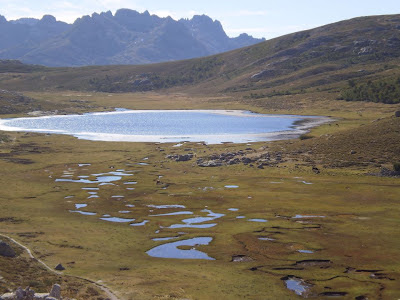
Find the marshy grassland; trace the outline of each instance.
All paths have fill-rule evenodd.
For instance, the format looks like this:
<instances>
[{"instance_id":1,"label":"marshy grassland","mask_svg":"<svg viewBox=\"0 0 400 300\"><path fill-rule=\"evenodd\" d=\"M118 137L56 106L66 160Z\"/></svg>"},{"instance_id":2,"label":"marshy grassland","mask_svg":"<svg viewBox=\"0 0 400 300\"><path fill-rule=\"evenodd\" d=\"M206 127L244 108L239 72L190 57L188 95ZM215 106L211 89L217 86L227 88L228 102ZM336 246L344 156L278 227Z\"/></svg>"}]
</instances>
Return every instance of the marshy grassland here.
<instances>
[{"instance_id":1,"label":"marshy grassland","mask_svg":"<svg viewBox=\"0 0 400 300\"><path fill-rule=\"evenodd\" d=\"M2 132L0 148L0 233L10 236L29 248L35 256L51 267L60 263L67 269L57 278L38 267L36 279L30 268L15 267L15 261L29 258L1 258L0 293L11 287L31 284L28 280L36 280L38 290L46 290L57 280L68 290L79 289L80 299L106 299L106 295L94 285L65 275L77 276L104 283L121 299L296 299L301 297L286 287L285 280L294 279L305 287L302 296L320 298L338 295L343 299L399 299L400 264L398 260L400 244L399 203L400 195L399 178L372 175L400 160L400 119L393 116L399 105L339 101L317 96L289 95L267 101L251 100L229 95L199 97L180 92L119 94L64 92L28 92L24 94L43 104L51 102L66 112L105 111L118 107L133 109L246 109L258 112L331 116L335 121L313 129L305 138L281 141L244 144L205 145L200 143L185 143L180 147L170 144L107 142L80 140L69 136L12 132ZM211 244L194 247L216 260L181 260L150 257L145 252L168 241L155 241L151 239L173 237L173 241L199 237L212 237ZM271 157L281 157L262 169L244 163L204 169L196 164L196 159L240 150L250 158L268 153ZM182 220L196 216L207 217L210 212L224 215L201 224L218 224L208 228L174 228L174 224L185 224ZM116 175L110 172L125 173L109 185L99 185L95 178ZM195 157L191 161L175 162L166 155L193 153ZM99 218L105 215L136 220L123 223L108 222ZM178 211L192 212L192 215L167 215ZM89 180L85 182L55 181L58 179ZM183 208L160 208L161 205L179 205ZM71 211L89 212L96 215L85 215ZM261 219L267 222L252 222L251 219ZM131 226L147 221L143 226ZM16 113L5 117L25 115ZM238 188L226 188L232 184ZM87 204L78 208L75 204Z\"/></svg>"}]
</instances>

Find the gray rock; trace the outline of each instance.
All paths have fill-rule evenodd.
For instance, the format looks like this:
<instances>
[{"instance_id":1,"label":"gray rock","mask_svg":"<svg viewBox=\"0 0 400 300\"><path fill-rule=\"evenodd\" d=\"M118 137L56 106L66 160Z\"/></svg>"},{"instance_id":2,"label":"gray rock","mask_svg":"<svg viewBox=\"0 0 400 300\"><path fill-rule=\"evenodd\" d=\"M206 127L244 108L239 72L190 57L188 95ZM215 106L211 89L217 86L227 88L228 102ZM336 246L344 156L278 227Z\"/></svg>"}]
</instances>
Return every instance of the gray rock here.
<instances>
[{"instance_id":1,"label":"gray rock","mask_svg":"<svg viewBox=\"0 0 400 300\"><path fill-rule=\"evenodd\" d=\"M312 170L315 174L320 174L320 170L315 166L314 167L313 165Z\"/></svg>"},{"instance_id":2,"label":"gray rock","mask_svg":"<svg viewBox=\"0 0 400 300\"><path fill-rule=\"evenodd\" d=\"M251 159L247 157L243 157L242 160L242 161L244 164L248 164L252 162L252 160Z\"/></svg>"},{"instance_id":3,"label":"gray rock","mask_svg":"<svg viewBox=\"0 0 400 300\"><path fill-rule=\"evenodd\" d=\"M55 270L61 271L65 270L65 269L60 262L55 268Z\"/></svg>"},{"instance_id":4,"label":"gray rock","mask_svg":"<svg viewBox=\"0 0 400 300\"><path fill-rule=\"evenodd\" d=\"M15 251L14 250L8 243L1 241L0 242L0 254L1 256L10 257L15 257L16 255Z\"/></svg>"},{"instance_id":5,"label":"gray rock","mask_svg":"<svg viewBox=\"0 0 400 300\"><path fill-rule=\"evenodd\" d=\"M396 111L395 113L395 117L400 117L400 111Z\"/></svg>"},{"instance_id":6,"label":"gray rock","mask_svg":"<svg viewBox=\"0 0 400 300\"><path fill-rule=\"evenodd\" d=\"M198 166L203 167L215 167L222 166L222 162L217 160L209 160L211 161L206 161L198 163Z\"/></svg>"},{"instance_id":7,"label":"gray rock","mask_svg":"<svg viewBox=\"0 0 400 300\"><path fill-rule=\"evenodd\" d=\"M26 294L26 293L20 286L15 292L16 300L23 300L25 298Z\"/></svg>"},{"instance_id":8,"label":"gray rock","mask_svg":"<svg viewBox=\"0 0 400 300\"><path fill-rule=\"evenodd\" d=\"M53 298L60 299L61 297L61 286L58 284L54 284L50 292L50 297L55 297Z\"/></svg>"},{"instance_id":9,"label":"gray rock","mask_svg":"<svg viewBox=\"0 0 400 300\"><path fill-rule=\"evenodd\" d=\"M232 256L232 260L230 261L235 262L249 262L254 260L250 257L243 255L234 255L236 256Z\"/></svg>"},{"instance_id":10,"label":"gray rock","mask_svg":"<svg viewBox=\"0 0 400 300\"><path fill-rule=\"evenodd\" d=\"M178 162L182 162L191 160L193 157L193 155L191 154L186 154L182 155L178 155L178 156L175 160Z\"/></svg>"}]
</instances>

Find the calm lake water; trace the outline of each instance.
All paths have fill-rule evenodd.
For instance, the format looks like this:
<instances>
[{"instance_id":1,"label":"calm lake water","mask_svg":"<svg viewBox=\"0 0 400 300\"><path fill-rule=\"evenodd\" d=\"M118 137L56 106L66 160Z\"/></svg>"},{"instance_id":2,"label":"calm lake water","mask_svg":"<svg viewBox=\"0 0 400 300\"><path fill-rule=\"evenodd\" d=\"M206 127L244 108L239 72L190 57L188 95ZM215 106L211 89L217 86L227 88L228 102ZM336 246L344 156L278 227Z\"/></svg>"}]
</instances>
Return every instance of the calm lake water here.
<instances>
[{"instance_id":1,"label":"calm lake water","mask_svg":"<svg viewBox=\"0 0 400 300\"><path fill-rule=\"evenodd\" d=\"M142 110L136 111L126 110L103 113L92 113L80 115L65 115L8 119L0 120L0 129L11 131L30 131L48 133L68 134L82 139L106 141L155 142L174 142L185 141L215 143L230 142L241 143L272 140L286 138L303 133L322 119L317 117L288 115L269 115L257 114L245 111L201 110L178 110ZM294 125L300 120L309 120L308 125Z\"/></svg>"}]
</instances>

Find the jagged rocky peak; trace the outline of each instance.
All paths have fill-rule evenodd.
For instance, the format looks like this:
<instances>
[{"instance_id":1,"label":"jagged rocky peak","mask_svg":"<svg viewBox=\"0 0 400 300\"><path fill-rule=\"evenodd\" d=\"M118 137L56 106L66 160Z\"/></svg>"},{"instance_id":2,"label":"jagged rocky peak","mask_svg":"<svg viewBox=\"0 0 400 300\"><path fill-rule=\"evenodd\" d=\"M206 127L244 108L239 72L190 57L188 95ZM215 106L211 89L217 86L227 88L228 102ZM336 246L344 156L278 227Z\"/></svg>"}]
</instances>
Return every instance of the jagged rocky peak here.
<instances>
[{"instance_id":1,"label":"jagged rocky peak","mask_svg":"<svg viewBox=\"0 0 400 300\"><path fill-rule=\"evenodd\" d=\"M0 16L0 24L5 23L7 23L7 21L5 17L1 15Z\"/></svg>"},{"instance_id":2,"label":"jagged rocky peak","mask_svg":"<svg viewBox=\"0 0 400 300\"><path fill-rule=\"evenodd\" d=\"M116 12L114 17L115 21L131 30L141 32L145 32L150 30L161 23L162 19L157 16L151 14L147 11L140 13L134 10L126 9L120 9Z\"/></svg>"},{"instance_id":3,"label":"jagged rocky peak","mask_svg":"<svg viewBox=\"0 0 400 300\"><path fill-rule=\"evenodd\" d=\"M46 15L40 20L27 18L9 22L4 17L0 18L0 24L5 23L1 26L0 35L2 39L0 50L3 58L12 59L20 59L26 63L41 64L49 66L70 66L104 64L139 64L186 59L214 54L259 42L258 39L239 41L229 38L224 31L220 22L205 15L195 16L191 19L177 21L170 17L162 18L145 11L141 13L130 9L120 9L114 14L110 11L83 16L71 24L58 21L52 15Z\"/></svg>"},{"instance_id":4,"label":"jagged rocky peak","mask_svg":"<svg viewBox=\"0 0 400 300\"><path fill-rule=\"evenodd\" d=\"M21 18L16 20L10 21L10 22L14 24L22 24L30 26L34 26L41 20L34 18Z\"/></svg>"}]
</instances>

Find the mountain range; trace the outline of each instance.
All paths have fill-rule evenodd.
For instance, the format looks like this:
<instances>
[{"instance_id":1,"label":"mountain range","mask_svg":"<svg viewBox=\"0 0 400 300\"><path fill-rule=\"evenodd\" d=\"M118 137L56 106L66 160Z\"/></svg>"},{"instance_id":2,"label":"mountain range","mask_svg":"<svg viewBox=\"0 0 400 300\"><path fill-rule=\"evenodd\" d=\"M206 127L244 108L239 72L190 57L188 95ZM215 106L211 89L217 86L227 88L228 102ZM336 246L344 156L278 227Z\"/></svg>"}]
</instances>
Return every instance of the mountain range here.
<instances>
[{"instance_id":1,"label":"mountain range","mask_svg":"<svg viewBox=\"0 0 400 300\"><path fill-rule=\"evenodd\" d=\"M75 66L121 64L143 64L179 60L206 56L231 50L255 44L265 40L252 37L244 33L234 39L227 36L220 22L205 15L198 15L190 19L175 20L170 17L163 18L153 15L146 11L142 13L127 9L120 9L113 15L110 11L83 17L78 19L72 24L58 21L52 15L45 15L42 19L26 18L11 21L7 21L5 17L0 15L0 59L17 59L25 63L38 64L49 66Z\"/></svg>"}]
</instances>

